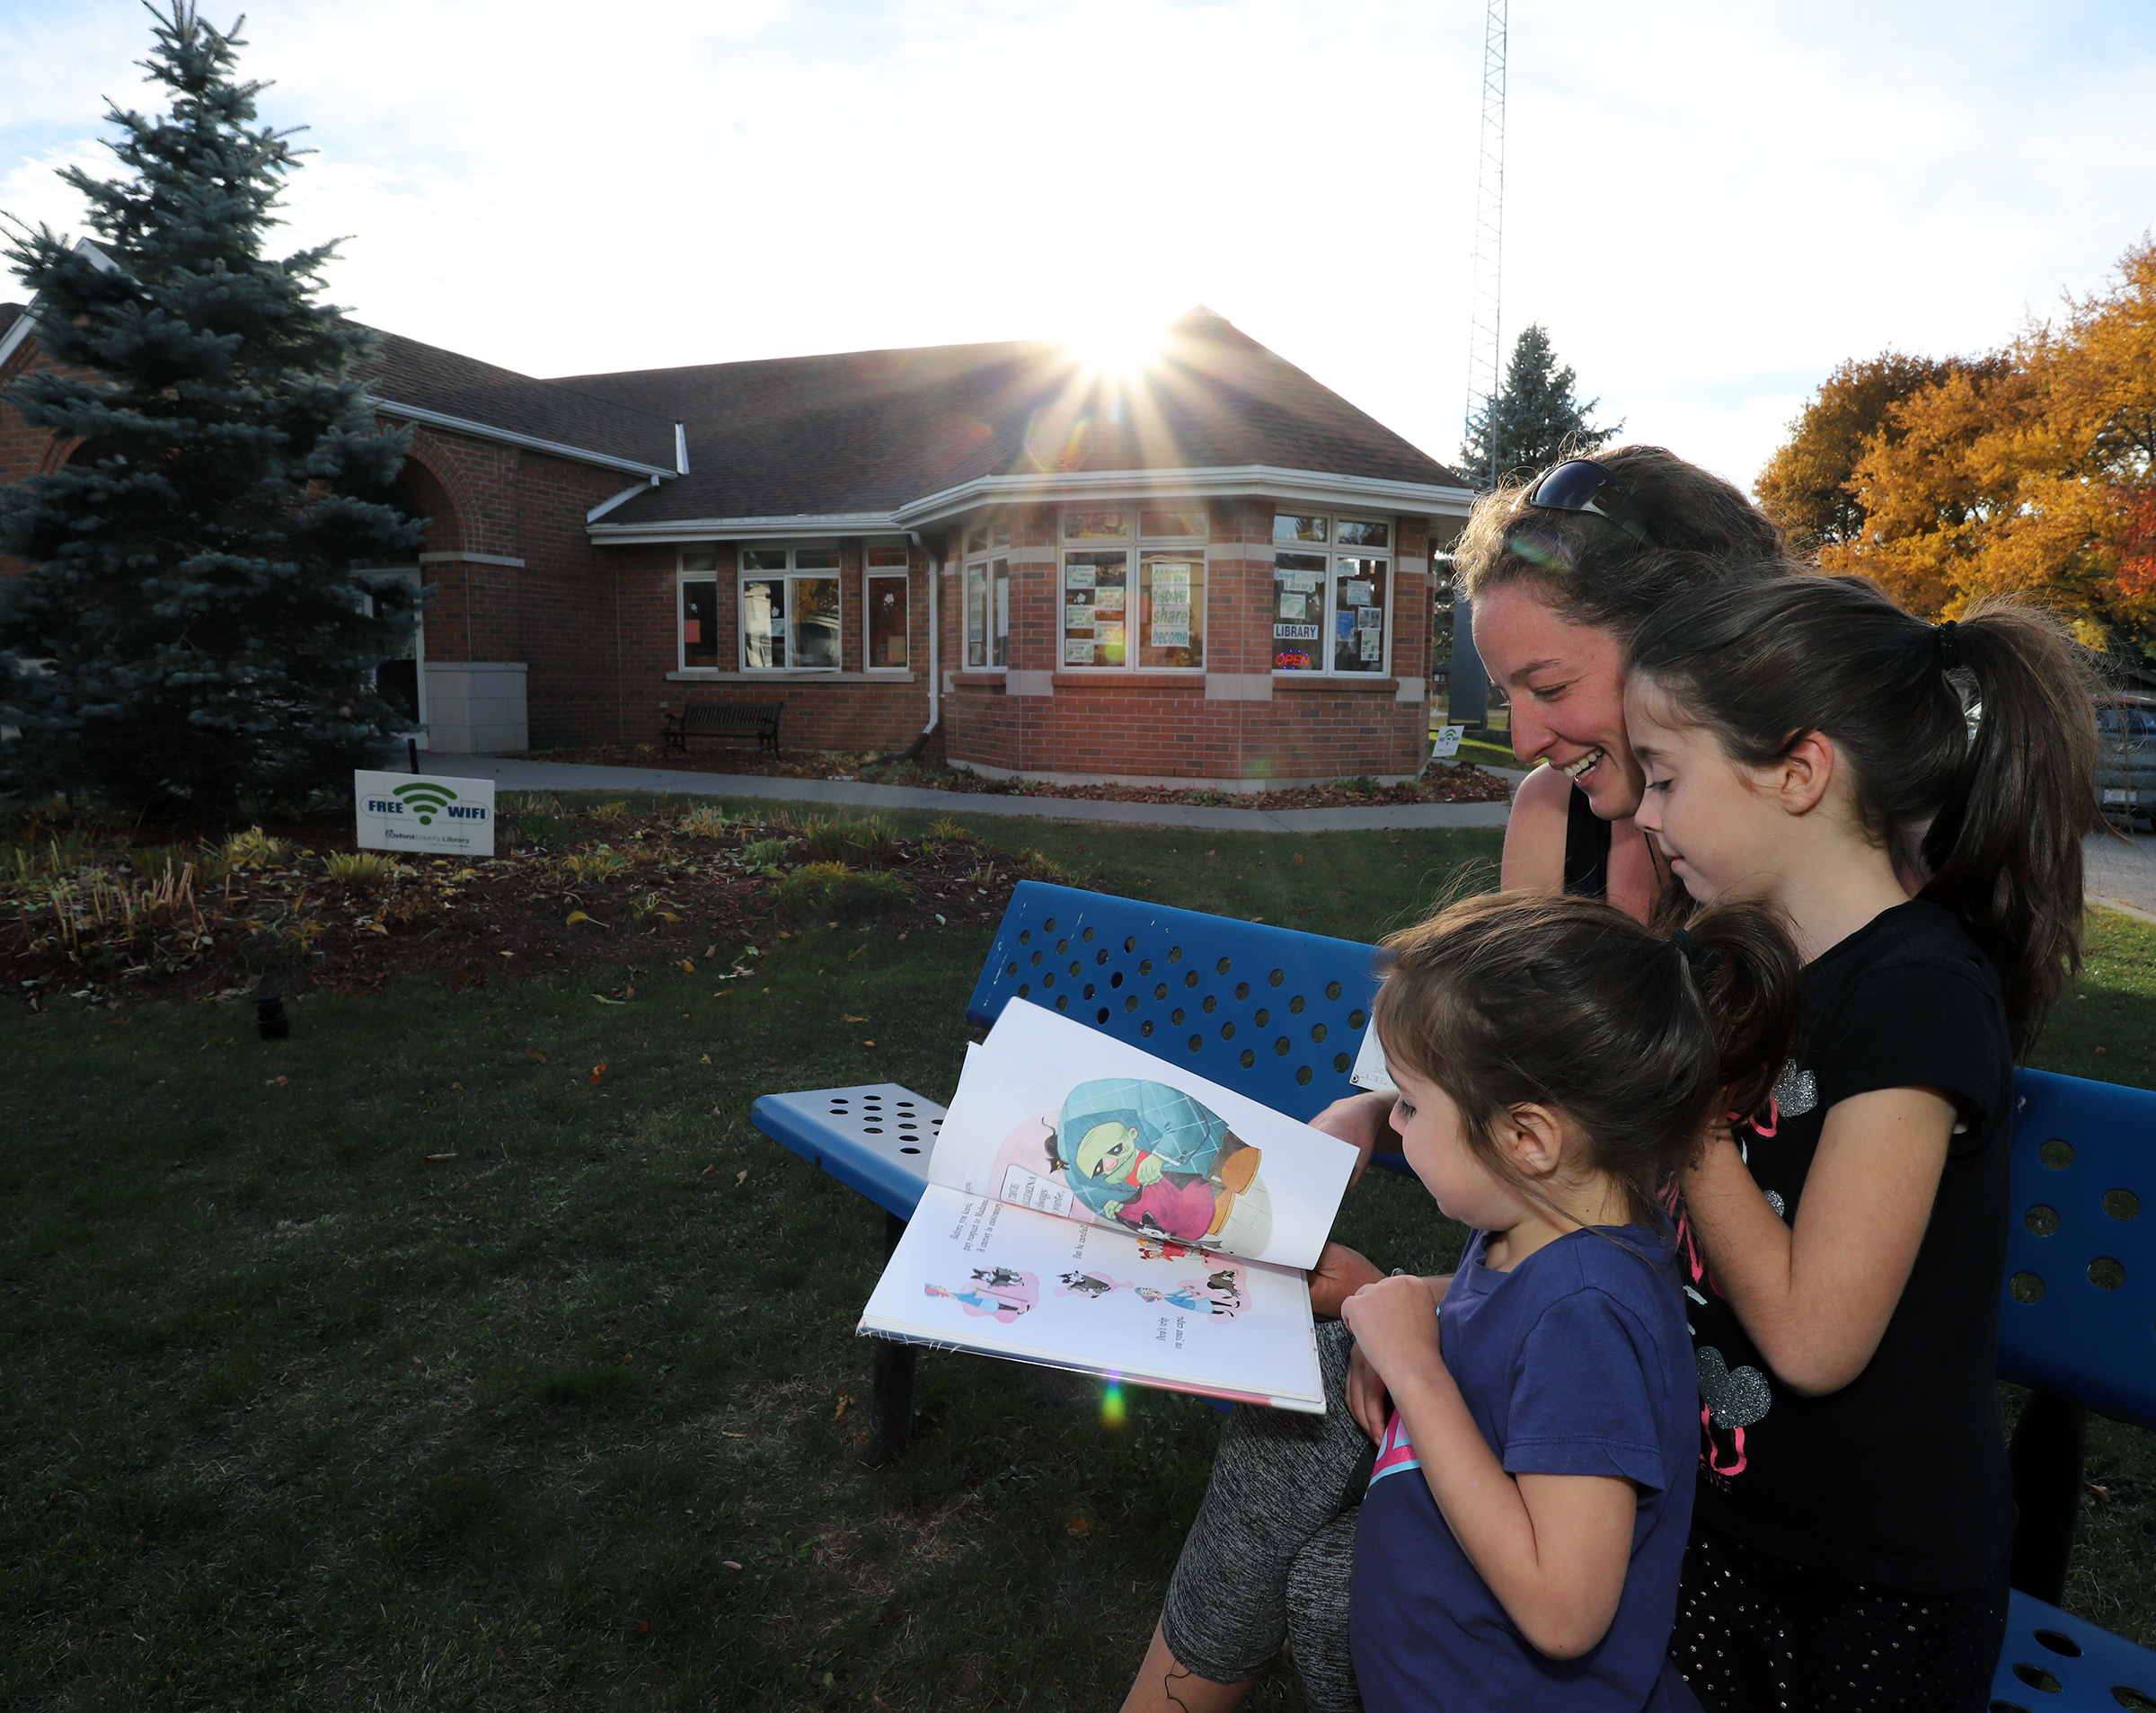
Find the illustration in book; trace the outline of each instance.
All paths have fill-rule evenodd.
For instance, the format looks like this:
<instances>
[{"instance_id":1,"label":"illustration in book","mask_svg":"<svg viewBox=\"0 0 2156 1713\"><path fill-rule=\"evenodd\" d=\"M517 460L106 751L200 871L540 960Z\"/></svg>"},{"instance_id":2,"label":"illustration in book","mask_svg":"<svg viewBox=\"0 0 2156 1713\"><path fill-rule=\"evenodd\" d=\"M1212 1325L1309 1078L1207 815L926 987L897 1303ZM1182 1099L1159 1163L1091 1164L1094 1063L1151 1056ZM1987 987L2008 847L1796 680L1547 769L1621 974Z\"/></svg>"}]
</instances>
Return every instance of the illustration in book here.
<instances>
[{"instance_id":1,"label":"illustration in book","mask_svg":"<svg viewBox=\"0 0 2156 1713\"><path fill-rule=\"evenodd\" d=\"M947 1299L959 1304L968 1316L990 1316L1007 1326L1037 1305L1039 1296L1038 1280L1033 1273L1000 1267L973 1270L969 1283L955 1289L932 1282L923 1285L924 1295Z\"/></svg>"},{"instance_id":2,"label":"illustration in book","mask_svg":"<svg viewBox=\"0 0 2156 1713\"><path fill-rule=\"evenodd\" d=\"M1021 1125L1007 1136L998 1156L1003 1198L1047 1211L1093 1219L1144 1236L1208 1249L1227 1247L1241 1254L1261 1251L1272 1234L1271 1197L1259 1173L1264 1152L1236 1135L1225 1120L1191 1095L1159 1082L1128 1077L1085 1080L1069 1090L1056 1112Z\"/></svg>"}]
</instances>

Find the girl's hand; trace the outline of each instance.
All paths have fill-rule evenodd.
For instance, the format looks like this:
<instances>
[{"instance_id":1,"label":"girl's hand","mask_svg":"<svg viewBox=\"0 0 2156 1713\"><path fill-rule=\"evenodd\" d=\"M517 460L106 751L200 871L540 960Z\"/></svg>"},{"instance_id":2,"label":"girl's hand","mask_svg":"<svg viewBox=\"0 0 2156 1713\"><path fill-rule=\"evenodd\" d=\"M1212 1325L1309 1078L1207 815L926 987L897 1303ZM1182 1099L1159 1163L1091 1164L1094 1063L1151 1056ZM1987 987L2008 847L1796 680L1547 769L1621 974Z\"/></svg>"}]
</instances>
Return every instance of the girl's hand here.
<instances>
[{"instance_id":1,"label":"girl's hand","mask_svg":"<svg viewBox=\"0 0 2156 1713\"><path fill-rule=\"evenodd\" d=\"M1365 1285L1385 1276L1384 1273L1358 1252L1339 1244L1328 1242L1307 1278L1313 1315L1321 1319L1339 1319L1344 1301Z\"/></svg>"},{"instance_id":2,"label":"girl's hand","mask_svg":"<svg viewBox=\"0 0 2156 1713\"><path fill-rule=\"evenodd\" d=\"M1437 1302L1426 1278L1395 1276L1364 1286L1343 1304L1342 1318L1355 1337L1358 1349L1388 1388L1408 1374L1443 1369L1436 1314Z\"/></svg>"},{"instance_id":3,"label":"girl's hand","mask_svg":"<svg viewBox=\"0 0 2156 1713\"><path fill-rule=\"evenodd\" d=\"M1334 1101L1309 1121L1312 1127L1357 1148L1360 1157L1349 1180L1350 1187L1360 1178L1380 1142L1389 1134L1391 1116L1397 1096L1388 1091L1365 1091Z\"/></svg>"},{"instance_id":4,"label":"girl's hand","mask_svg":"<svg viewBox=\"0 0 2156 1713\"><path fill-rule=\"evenodd\" d=\"M1347 1405L1356 1422L1374 1442L1382 1442L1391 1414L1391 1397L1385 1386L1357 1344L1351 1352L1345 1390Z\"/></svg>"}]
</instances>

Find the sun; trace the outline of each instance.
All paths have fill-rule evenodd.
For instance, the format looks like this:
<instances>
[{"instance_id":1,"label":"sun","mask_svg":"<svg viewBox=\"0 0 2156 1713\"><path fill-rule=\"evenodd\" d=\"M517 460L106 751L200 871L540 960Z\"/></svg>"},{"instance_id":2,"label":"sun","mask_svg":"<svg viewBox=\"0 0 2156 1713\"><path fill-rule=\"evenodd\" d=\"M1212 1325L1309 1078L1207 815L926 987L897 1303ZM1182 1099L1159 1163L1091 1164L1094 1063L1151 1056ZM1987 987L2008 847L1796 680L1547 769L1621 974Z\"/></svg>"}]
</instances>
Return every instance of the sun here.
<instances>
[{"instance_id":1,"label":"sun","mask_svg":"<svg viewBox=\"0 0 2156 1713\"><path fill-rule=\"evenodd\" d=\"M1073 332L1065 341L1088 369L1110 377L1135 374L1158 354L1165 340L1166 329L1158 322L1147 316L1109 313L1092 317Z\"/></svg>"}]
</instances>

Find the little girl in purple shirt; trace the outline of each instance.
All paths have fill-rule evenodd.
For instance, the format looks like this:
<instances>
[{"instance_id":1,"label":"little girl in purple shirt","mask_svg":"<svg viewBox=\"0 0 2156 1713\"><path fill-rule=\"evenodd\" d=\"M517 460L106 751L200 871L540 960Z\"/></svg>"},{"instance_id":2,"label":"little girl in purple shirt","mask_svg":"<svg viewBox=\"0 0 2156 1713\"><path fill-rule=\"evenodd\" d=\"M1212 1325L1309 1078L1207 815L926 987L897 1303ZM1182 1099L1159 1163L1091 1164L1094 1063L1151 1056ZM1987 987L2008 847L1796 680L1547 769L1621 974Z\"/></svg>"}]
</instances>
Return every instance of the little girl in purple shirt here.
<instances>
[{"instance_id":1,"label":"little girl in purple shirt","mask_svg":"<svg viewBox=\"0 0 2156 1713\"><path fill-rule=\"evenodd\" d=\"M1356 1533L1349 1624L1355 1671L1368 1713L1409 1709L1691 1711L1698 1706L1666 1656L1691 1514L1700 1430L1693 1356L1661 1192L1701 1148L1705 1126L1732 1099L1743 1110L1762 1100L1795 1035L1800 964L1776 917L1747 905L1714 908L1666 939L1601 902L1514 894L1470 899L1384 942L1394 958L1373 1011L1400 1096L1392 1118L1409 1162L1445 1213L1475 1231L1450 1285L1397 1276L1362 1288L1343 1312L1356 1342L1347 1396L1380 1449Z\"/></svg>"}]
</instances>

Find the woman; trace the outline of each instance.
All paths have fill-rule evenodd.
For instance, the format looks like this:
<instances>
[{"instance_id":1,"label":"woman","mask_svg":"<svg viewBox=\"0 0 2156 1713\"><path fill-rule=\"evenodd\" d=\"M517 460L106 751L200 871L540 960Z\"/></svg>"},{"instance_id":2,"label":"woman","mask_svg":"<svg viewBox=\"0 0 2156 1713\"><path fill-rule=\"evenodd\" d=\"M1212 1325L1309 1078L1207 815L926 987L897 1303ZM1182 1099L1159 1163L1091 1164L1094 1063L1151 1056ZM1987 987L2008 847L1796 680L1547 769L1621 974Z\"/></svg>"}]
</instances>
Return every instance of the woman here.
<instances>
[{"instance_id":1,"label":"woman","mask_svg":"<svg viewBox=\"0 0 2156 1713\"><path fill-rule=\"evenodd\" d=\"M1499 877L1503 888L1603 896L1643 922L1655 911L1666 879L1633 821L1644 779L1625 737L1621 659L1631 633L1674 594L1715 580L1774 574L1781 544L1777 528L1731 485L1657 446L1636 446L1560 464L1527 485L1498 490L1480 501L1454 554L1474 611L1475 650L1511 700L1513 749L1523 764L1540 765L1514 796ZM1322 1418L1239 1408L1224 1432L1208 1495L1183 1549L1162 1616L1123 1713L1202 1713L1237 1707L1286 1638L1291 1640L1310 1706L1329 1710L1359 1707L1347 1644L1347 1594L1355 1518L1374 1450L1347 1405L1353 1347L1339 1325L1319 1332L1330 1406ZM1333 1321L1347 1296L1385 1274L1356 1251L1329 1244L1311 1278L1313 1310ZM1385 1127L1393 1097L1369 1093L1335 1103L1312 1122L1370 1154Z\"/></svg>"}]
</instances>

